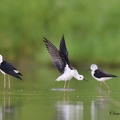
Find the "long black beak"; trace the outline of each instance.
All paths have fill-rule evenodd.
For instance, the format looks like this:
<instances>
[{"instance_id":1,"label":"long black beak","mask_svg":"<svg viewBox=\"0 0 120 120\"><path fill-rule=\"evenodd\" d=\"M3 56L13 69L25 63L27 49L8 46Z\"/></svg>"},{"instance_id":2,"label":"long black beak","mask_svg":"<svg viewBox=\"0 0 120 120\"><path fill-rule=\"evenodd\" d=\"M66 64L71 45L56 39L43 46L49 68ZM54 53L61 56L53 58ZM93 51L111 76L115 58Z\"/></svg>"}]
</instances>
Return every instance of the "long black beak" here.
<instances>
[{"instance_id":1,"label":"long black beak","mask_svg":"<svg viewBox=\"0 0 120 120\"><path fill-rule=\"evenodd\" d=\"M87 69L85 70L88 71L91 69L89 68Z\"/></svg>"},{"instance_id":2,"label":"long black beak","mask_svg":"<svg viewBox=\"0 0 120 120\"><path fill-rule=\"evenodd\" d=\"M83 80L87 82L89 81L85 79L84 79Z\"/></svg>"}]
</instances>

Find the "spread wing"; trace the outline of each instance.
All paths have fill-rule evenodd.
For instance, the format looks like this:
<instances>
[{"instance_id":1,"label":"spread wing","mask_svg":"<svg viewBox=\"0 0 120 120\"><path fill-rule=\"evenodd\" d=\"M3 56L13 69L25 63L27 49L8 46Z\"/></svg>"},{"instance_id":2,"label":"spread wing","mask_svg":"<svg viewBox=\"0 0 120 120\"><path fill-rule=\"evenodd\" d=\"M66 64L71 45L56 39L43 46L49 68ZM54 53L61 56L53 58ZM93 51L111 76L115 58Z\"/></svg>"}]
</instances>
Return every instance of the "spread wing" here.
<instances>
[{"instance_id":1,"label":"spread wing","mask_svg":"<svg viewBox=\"0 0 120 120\"><path fill-rule=\"evenodd\" d=\"M3 61L0 66L0 69L7 74L8 74L21 80L22 80L19 75L23 76L22 75L16 68L15 68L9 63L5 61Z\"/></svg>"},{"instance_id":2,"label":"spread wing","mask_svg":"<svg viewBox=\"0 0 120 120\"><path fill-rule=\"evenodd\" d=\"M49 54L51 58L53 63L58 70L61 74L64 72L64 69L66 65L65 59L64 59L62 54L61 51L58 50L50 41L45 38L44 37L44 42L48 51Z\"/></svg>"},{"instance_id":3,"label":"spread wing","mask_svg":"<svg viewBox=\"0 0 120 120\"><path fill-rule=\"evenodd\" d=\"M63 55L68 65L70 64L69 61L68 56L68 52L66 46L64 35L63 35L61 39L60 46L60 51Z\"/></svg>"},{"instance_id":4,"label":"spread wing","mask_svg":"<svg viewBox=\"0 0 120 120\"><path fill-rule=\"evenodd\" d=\"M99 69L98 69L96 70L95 71L94 76L98 78L107 77L117 77L117 76L110 74Z\"/></svg>"}]
</instances>

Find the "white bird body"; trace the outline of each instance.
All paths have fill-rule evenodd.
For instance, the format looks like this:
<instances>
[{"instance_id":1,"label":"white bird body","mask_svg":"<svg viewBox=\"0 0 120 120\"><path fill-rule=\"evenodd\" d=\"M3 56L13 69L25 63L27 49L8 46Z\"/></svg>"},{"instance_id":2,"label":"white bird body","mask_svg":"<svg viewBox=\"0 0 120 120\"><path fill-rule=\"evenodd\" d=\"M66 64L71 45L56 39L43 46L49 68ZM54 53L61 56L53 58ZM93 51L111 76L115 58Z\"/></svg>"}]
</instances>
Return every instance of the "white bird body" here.
<instances>
[{"instance_id":1,"label":"white bird body","mask_svg":"<svg viewBox=\"0 0 120 120\"><path fill-rule=\"evenodd\" d=\"M0 70L2 74L6 75L7 74L17 78L21 80L22 80L21 77L19 77L23 75L16 69L16 68L12 66L13 65L9 63L5 61L4 62L2 55L0 55ZM20 75L20 76L19 76L19 75Z\"/></svg>"},{"instance_id":2,"label":"white bird body","mask_svg":"<svg viewBox=\"0 0 120 120\"><path fill-rule=\"evenodd\" d=\"M64 73L57 78L56 81L65 81L69 80L73 77L72 73L73 75L73 70L71 70L68 66L67 64L64 71Z\"/></svg>"},{"instance_id":3,"label":"white bird body","mask_svg":"<svg viewBox=\"0 0 120 120\"><path fill-rule=\"evenodd\" d=\"M72 79L73 77L77 79L78 80L83 80L79 78L83 78L83 76L79 75L78 71L75 69L71 70L68 65L67 63L65 69L64 73L57 78L56 81L67 81Z\"/></svg>"},{"instance_id":4,"label":"white bird body","mask_svg":"<svg viewBox=\"0 0 120 120\"><path fill-rule=\"evenodd\" d=\"M98 78L94 76L95 72L93 71L91 71L91 73L92 77L98 81L105 81L112 78L113 77L106 77Z\"/></svg>"},{"instance_id":5,"label":"white bird body","mask_svg":"<svg viewBox=\"0 0 120 120\"><path fill-rule=\"evenodd\" d=\"M3 61L3 58L1 54L0 57L0 71L4 76L4 89L5 91L6 85L6 78L5 77L7 73L8 75L8 81L9 93L10 95L10 79L9 75L10 75L19 79L22 80L20 76L22 76L22 74L14 67L9 63L5 61ZM4 91L2 92L4 93Z\"/></svg>"},{"instance_id":6,"label":"white bird body","mask_svg":"<svg viewBox=\"0 0 120 120\"><path fill-rule=\"evenodd\" d=\"M91 72L92 77L96 79L96 80L101 82L102 85L102 82L105 84L108 89L109 92L110 90L109 86L105 83L105 81L110 79L114 77L118 77L114 75L113 75L99 69L98 68L96 64L93 64L90 66Z\"/></svg>"},{"instance_id":7,"label":"white bird body","mask_svg":"<svg viewBox=\"0 0 120 120\"><path fill-rule=\"evenodd\" d=\"M58 81L65 81L64 87L64 89L66 85L66 81L69 81L70 84L70 81L73 77L77 79L78 80L84 80L84 76L83 75L79 75L79 74L75 68L71 66L68 58L68 54L65 42L64 36L62 36L59 48L59 50L48 40L45 38L44 39L45 44L49 54L51 58L53 63L57 69L60 73L61 75L55 80Z\"/></svg>"},{"instance_id":8,"label":"white bird body","mask_svg":"<svg viewBox=\"0 0 120 120\"><path fill-rule=\"evenodd\" d=\"M91 70L91 74L93 77L94 78L99 81L104 81L110 79L114 77L116 77L116 76L108 73L99 69L98 69L97 65L93 64L92 64L90 68Z\"/></svg>"}]
</instances>

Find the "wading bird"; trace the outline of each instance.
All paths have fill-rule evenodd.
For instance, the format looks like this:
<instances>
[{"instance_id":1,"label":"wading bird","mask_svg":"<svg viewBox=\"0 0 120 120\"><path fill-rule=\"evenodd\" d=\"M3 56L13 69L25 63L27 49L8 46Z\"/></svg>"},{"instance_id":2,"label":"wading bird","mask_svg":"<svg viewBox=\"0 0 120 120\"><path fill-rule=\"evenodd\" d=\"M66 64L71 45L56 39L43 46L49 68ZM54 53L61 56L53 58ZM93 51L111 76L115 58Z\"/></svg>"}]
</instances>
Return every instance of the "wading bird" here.
<instances>
[{"instance_id":1,"label":"wading bird","mask_svg":"<svg viewBox=\"0 0 120 120\"><path fill-rule=\"evenodd\" d=\"M103 82L106 86L108 90L109 92L110 90L109 86L105 83L105 80L112 79L110 78L116 77L118 76L113 75L99 69L98 70L98 66L96 64L92 64L90 67L91 71L91 74L93 77L94 78L99 81L100 81L100 88Z\"/></svg>"},{"instance_id":2,"label":"wading bird","mask_svg":"<svg viewBox=\"0 0 120 120\"><path fill-rule=\"evenodd\" d=\"M68 58L68 52L66 46L64 35L63 35L60 42L59 50L48 40L44 37L44 41L49 54L51 58L53 63L57 69L60 73L61 75L55 80L58 81L65 81L64 86L64 91L66 87L66 81L69 81L68 86L68 90L70 87L70 81L73 77L77 79L78 80L85 80L83 75L79 75L78 71L72 66L71 65Z\"/></svg>"},{"instance_id":3,"label":"wading bird","mask_svg":"<svg viewBox=\"0 0 120 120\"><path fill-rule=\"evenodd\" d=\"M0 70L2 74L3 72L4 78L4 84L3 95L6 87L6 76L5 78L6 74L8 74L8 92L10 95L10 78L9 74L10 75L19 79L22 80L20 76L22 76L22 74L14 67L9 63L5 61L3 61L3 58L1 54L0 57Z\"/></svg>"}]
</instances>

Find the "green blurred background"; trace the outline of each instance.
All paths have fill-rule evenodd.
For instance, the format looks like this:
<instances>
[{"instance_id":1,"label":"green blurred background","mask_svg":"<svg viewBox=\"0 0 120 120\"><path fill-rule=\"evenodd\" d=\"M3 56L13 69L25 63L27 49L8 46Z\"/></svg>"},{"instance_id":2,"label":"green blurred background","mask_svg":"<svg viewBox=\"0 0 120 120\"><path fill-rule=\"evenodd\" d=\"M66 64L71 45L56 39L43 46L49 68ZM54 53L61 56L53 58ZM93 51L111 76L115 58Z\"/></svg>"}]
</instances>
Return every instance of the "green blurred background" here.
<instances>
[{"instance_id":1,"label":"green blurred background","mask_svg":"<svg viewBox=\"0 0 120 120\"><path fill-rule=\"evenodd\" d=\"M97 63L105 65L112 66L116 67L120 65L120 57L119 53L120 45L120 0L100 0L98 1L94 0L88 1L90 0L30 0L0 0L0 42L1 40L0 47L0 54L2 54L6 60L10 61L15 64L29 66L33 64L40 65L40 66L45 65L52 64L48 56L45 46L43 42L43 37L47 38L54 44L58 47L62 35L64 34L66 41L68 50L70 54L69 55L70 60L76 65L83 65L87 64L88 65L92 63Z\"/></svg>"},{"instance_id":2,"label":"green blurred background","mask_svg":"<svg viewBox=\"0 0 120 120\"><path fill-rule=\"evenodd\" d=\"M69 53L69 58L74 67L76 67L80 74L84 75L89 82L71 80L70 88L76 89L70 93L70 98L69 98L72 103L66 105L73 106L78 105L84 107L83 111L77 111L75 112L82 115L78 113L83 113L84 118L88 119L92 118L92 112L96 111L94 115L100 119L101 117L106 119L113 120L113 116L109 115L108 112L110 110L115 110L116 112L120 112L120 102L119 78L107 82L111 89L111 98L106 97L102 97L98 94L99 82L96 81L91 77L90 72L86 72L86 69L93 63L99 64L99 66L113 74L119 76L119 69L111 69L112 67L116 68L120 68L120 52L119 54L120 46L120 0L51 0L0 0L0 54L2 54L5 60L13 64L23 75L23 81L17 81L11 80L11 95L7 99L2 96L3 82L3 76L4 75L0 74L1 83L0 87L0 111L8 111L6 115L13 120L27 120L25 119L33 120L34 118L37 120L53 120L57 118L59 119L64 117L58 116L58 110L59 106L64 106L63 104L59 104L61 100L63 100L64 95L63 92L53 91L54 88L63 88L63 82L56 82L54 81L59 75L52 63L46 49L43 41L43 37L45 37L51 41L55 46L59 47L60 40L63 34L64 34L66 41L67 46ZM12 109L9 113L9 109L5 110L1 108L4 104L5 109L5 103L8 99L9 106L11 105L16 110ZM102 86L103 91L103 95L107 93L106 86ZM74 111L75 109L70 109L73 110L70 114L75 113ZM119 118L115 115L114 120ZM47 115L45 111L49 111ZM94 111L90 108L95 108ZM16 79L15 77L10 79ZM95 101L98 99L98 102ZM79 107L75 107L78 109ZM6 92L7 95L7 89Z\"/></svg>"}]
</instances>

